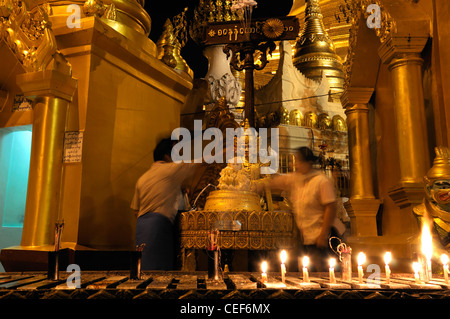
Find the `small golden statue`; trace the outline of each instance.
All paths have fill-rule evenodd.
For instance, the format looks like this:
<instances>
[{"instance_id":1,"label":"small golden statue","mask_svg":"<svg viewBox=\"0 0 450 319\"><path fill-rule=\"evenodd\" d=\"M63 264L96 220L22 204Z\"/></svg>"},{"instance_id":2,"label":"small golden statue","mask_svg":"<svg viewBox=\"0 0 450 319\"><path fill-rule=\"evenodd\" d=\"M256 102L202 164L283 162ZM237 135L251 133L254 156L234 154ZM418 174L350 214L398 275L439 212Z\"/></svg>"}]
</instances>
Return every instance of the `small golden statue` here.
<instances>
[{"instance_id":1,"label":"small golden statue","mask_svg":"<svg viewBox=\"0 0 450 319\"><path fill-rule=\"evenodd\" d=\"M432 167L424 178L426 195L424 202L413 209L413 213L419 223L419 227L425 220L432 224L435 231L443 248L448 251L450 250L450 150L446 147L436 147L435 150L436 156Z\"/></svg>"},{"instance_id":2,"label":"small golden statue","mask_svg":"<svg viewBox=\"0 0 450 319\"><path fill-rule=\"evenodd\" d=\"M235 150L241 152L238 154L243 154L243 158L235 157L228 162L226 167L221 171L218 183L218 190L212 191L207 198L204 209L206 211L231 211L235 210L262 211L262 209L259 195L256 192L254 182L260 178L259 170L261 165L251 156L258 156L255 154L250 154L249 150L250 144L255 144L255 140L250 141L250 139L257 139L257 136L242 135L235 140ZM250 129L247 118L244 122L244 131Z\"/></svg>"}]
</instances>

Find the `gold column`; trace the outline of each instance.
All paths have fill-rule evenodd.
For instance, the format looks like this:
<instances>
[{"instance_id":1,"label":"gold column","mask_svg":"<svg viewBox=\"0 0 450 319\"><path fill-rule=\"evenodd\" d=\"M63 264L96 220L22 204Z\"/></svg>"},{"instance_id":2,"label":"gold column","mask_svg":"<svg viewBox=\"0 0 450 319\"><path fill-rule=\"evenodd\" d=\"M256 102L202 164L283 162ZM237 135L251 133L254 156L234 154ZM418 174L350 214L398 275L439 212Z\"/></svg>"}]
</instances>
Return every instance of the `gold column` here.
<instances>
[{"instance_id":1,"label":"gold column","mask_svg":"<svg viewBox=\"0 0 450 319\"><path fill-rule=\"evenodd\" d=\"M348 131L348 138L350 166L350 197L349 201L345 203L345 207L351 220L351 234L356 237L377 236L376 217L380 203L380 201L374 197L372 172L371 153L369 141L370 133L368 114L368 103L373 93L373 88L360 88L350 87L345 90L341 98L341 101L346 110Z\"/></svg>"},{"instance_id":2,"label":"gold column","mask_svg":"<svg viewBox=\"0 0 450 319\"><path fill-rule=\"evenodd\" d=\"M388 64L391 74L394 103L393 107L396 126L400 176L399 183L389 190L389 195L400 208L420 203L423 198L423 178L429 169L430 164L423 89L422 69L423 61L420 56L428 37L418 37L402 38L389 37L385 43L380 47L379 52L382 62Z\"/></svg>"},{"instance_id":3,"label":"gold column","mask_svg":"<svg viewBox=\"0 0 450 319\"><path fill-rule=\"evenodd\" d=\"M428 143L426 127L426 119L423 93L422 70L423 61L418 54L402 54L393 58L389 65L389 69L391 72L394 95L394 112L395 118L400 162L401 182L411 183L422 182L424 176L429 168L430 164L428 153Z\"/></svg>"},{"instance_id":4,"label":"gold column","mask_svg":"<svg viewBox=\"0 0 450 319\"><path fill-rule=\"evenodd\" d=\"M57 70L46 70L41 72L27 73L17 76L17 83L27 97L33 98L33 110L34 116L28 188L22 239L21 246L38 246L53 245L55 224L57 220L61 198L61 184L63 165L63 151L64 135L67 119L68 109L77 85L76 81L70 75Z\"/></svg>"}]
</instances>

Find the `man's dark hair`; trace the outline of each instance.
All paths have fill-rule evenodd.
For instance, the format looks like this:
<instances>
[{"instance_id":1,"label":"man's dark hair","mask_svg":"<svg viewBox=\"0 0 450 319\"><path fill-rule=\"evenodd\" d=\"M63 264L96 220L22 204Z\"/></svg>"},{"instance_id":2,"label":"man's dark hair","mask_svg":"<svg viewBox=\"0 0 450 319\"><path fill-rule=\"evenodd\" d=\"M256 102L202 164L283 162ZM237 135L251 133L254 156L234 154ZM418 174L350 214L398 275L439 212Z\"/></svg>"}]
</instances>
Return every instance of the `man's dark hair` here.
<instances>
[{"instance_id":1,"label":"man's dark hair","mask_svg":"<svg viewBox=\"0 0 450 319\"><path fill-rule=\"evenodd\" d=\"M165 161L165 155L171 156L172 147L173 147L175 141L174 141L169 138L165 138L161 140L160 140L158 144L156 146L153 152L153 158L155 162L158 161Z\"/></svg>"},{"instance_id":2,"label":"man's dark hair","mask_svg":"<svg viewBox=\"0 0 450 319\"><path fill-rule=\"evenodd\" d=\"M316 157L310 148L306 147L300 147L298 148L297 149L297 153L299 153L301 157L300 160L303 161L309 162L309 161L314 163L317 161L318 157Z\"/></svg>"}]
</instances>

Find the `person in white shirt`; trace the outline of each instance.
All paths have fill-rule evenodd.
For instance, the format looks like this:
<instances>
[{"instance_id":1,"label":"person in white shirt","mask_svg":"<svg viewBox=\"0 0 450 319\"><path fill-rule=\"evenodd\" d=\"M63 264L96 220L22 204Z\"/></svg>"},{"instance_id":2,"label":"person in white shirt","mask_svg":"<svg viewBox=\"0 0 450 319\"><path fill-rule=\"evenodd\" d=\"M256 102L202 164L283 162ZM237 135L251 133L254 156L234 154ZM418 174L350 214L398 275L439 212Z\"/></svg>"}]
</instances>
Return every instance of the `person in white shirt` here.
<instances>
[{"instance_id":1,"label":"person in white shirt","mask_svg":"<svg viewBox=\"0 0 450 319\"><path fill-rule=\"evenodd\" d=\"M309 256L313 271L327 271L326 260L330 252L328 243L333 224L336 222L336 204L337 198L333 182L323 173L313 168L313 164L318 159L308 147L301 147L297 149L295 160L295 172L282 175L278 175L270 179L264 184L272 190L277 191L286 191L289 195L296 224L299 230L300 234L303 253ZM265 186L261 185L257 188L262 191Z\"/></svg>"},{"instance_id":2,"label":"person in white shirt","mask_svg":"<svg viewBox=\"0 0 450 319\"><path fill-rule=\"evenodd\" d=\"M149 170L144 173L137 181L131 207L137 215L135 242L137 246L145 244L142 254L141 270L174 270L174 222L179 209L184 202L181 188L183 183L196 172L196 169L202 164L186 163L173 163L171 157L171 152L174 142L169 138L160 141L153 152L154 161Z\"/></svg>"}]
</instances>

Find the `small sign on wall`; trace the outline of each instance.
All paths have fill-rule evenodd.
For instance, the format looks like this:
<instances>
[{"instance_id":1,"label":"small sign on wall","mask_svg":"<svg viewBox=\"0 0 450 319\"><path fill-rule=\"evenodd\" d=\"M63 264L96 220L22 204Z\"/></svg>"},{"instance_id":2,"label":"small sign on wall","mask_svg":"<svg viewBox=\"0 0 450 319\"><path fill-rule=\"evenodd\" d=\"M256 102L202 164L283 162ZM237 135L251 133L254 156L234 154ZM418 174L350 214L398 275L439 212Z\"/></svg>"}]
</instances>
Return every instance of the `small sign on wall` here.
<instances>
[{"instance_id":1,"label":"small sign on wall","mask_svg":"<svg viewBox=\"0 0 450 319\"><path fill-rule=\"evenodd\" d=\"M81 162L82 156L83 133L79 131L70 131L66 132L65 131L64 144L63 163L76 163Z\"/></svg>"},{"instance_id":2,"label":"small sign on wall","mask_svg":"<svg viewBox=\"0 0 450 319\"><path fill-rule=\"evenodd\" d=\"M23 95L15 95L14 100L14 102L12 106L12 112L16 112L32 110L32 100L31 100L27 98Z\"/></svg>"}]
</instances>

